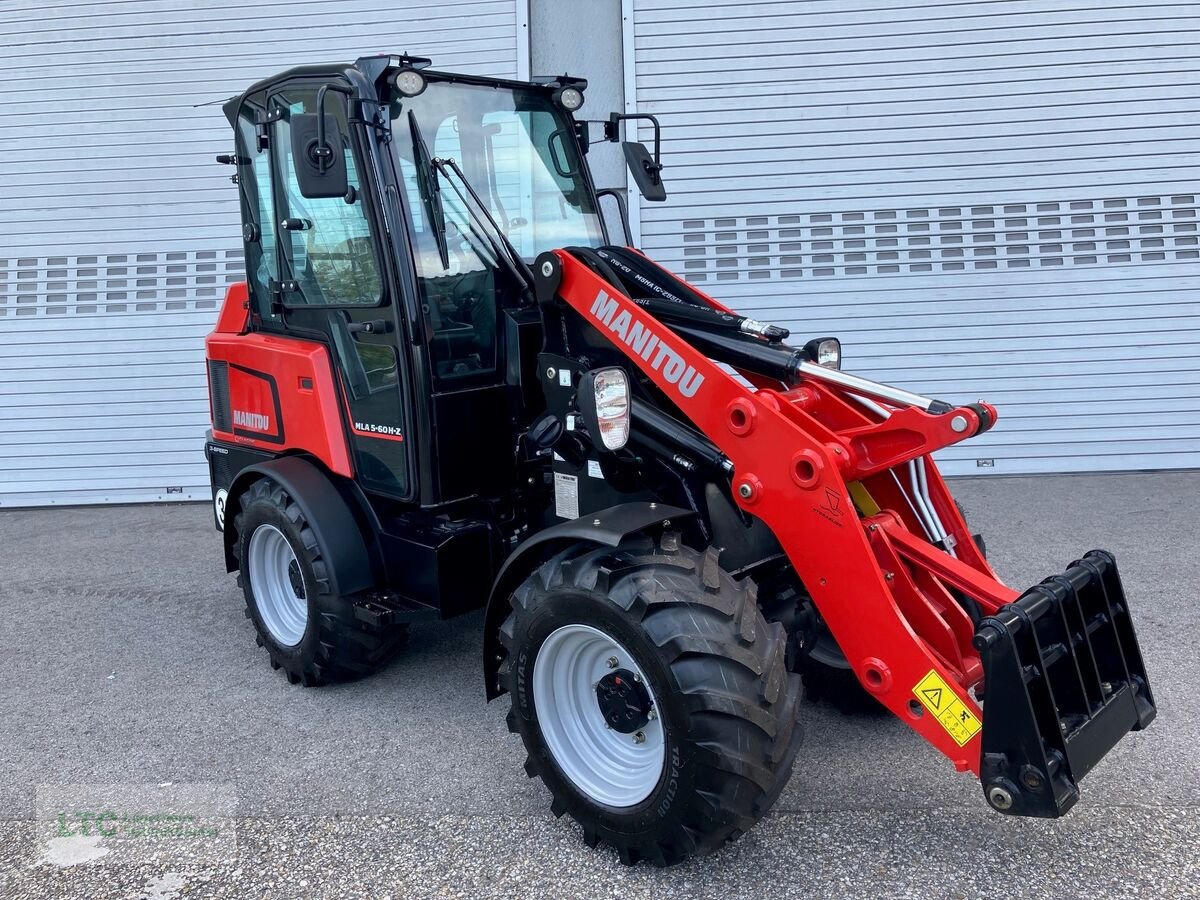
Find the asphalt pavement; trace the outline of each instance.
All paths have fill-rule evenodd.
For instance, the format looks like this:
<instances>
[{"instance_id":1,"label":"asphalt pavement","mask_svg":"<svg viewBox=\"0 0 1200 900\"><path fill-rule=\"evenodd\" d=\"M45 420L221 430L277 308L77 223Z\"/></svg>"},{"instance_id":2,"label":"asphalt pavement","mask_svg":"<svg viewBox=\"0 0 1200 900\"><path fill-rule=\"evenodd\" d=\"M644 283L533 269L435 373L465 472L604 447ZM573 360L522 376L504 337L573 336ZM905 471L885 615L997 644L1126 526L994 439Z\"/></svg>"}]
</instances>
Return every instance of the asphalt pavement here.
<instances>
[{"instance_id":1,"label":"asphalt pavement","mask_svg":"<svg viewBox=\"0 0 1200 900\"><path fill-rule=\"evenodd\" d=\"M507 700L485 704L480 670L481 616L415 627L407 648L384 672L356 683L312 690L289 685L256 646L233 576L227 576L207 505L0 511L0 898L289 898L424 897L967 898L1200 897L1200 730L1196 502L1200 497L1200 473L957 480L953 485L1005 581L1020 588L1057 572L1084 550L1100 546L1118 555L1159 707L1159 719L1145 732L1127 737L1083 782L1083 798L1069 816L1057 821L1011 820L987 809L980 789L890 716L846 716L821 703L804 706L805 741L791 781L768 818L720 854L666 870L621 866L612 850L587 850L574 823L551 816L544 787L523 775L521 742L503 727ZM34 819L46 795L75 785L82 796L93 786L198 786L234 800L236 811L216 844L127 840L123 851L107 853L98 839L58 853Z\"/></svg>"}]
</instances>

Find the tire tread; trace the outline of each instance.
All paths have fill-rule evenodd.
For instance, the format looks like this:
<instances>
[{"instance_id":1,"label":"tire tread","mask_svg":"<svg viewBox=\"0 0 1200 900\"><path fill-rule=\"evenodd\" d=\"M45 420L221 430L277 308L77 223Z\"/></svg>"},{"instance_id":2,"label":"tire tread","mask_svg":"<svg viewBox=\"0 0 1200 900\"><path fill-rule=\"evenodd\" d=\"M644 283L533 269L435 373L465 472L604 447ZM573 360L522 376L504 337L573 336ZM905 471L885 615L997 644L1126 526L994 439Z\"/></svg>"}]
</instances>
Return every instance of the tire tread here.
<instances>
[{"instance_id":1,"label":"tire tread","mask_svg":"<svg viewBox=\"0 0 1200 900\"><path fill-rule=\"evenodd\" d=\"M800 743L800 680L786 671L786 635L779 623L766 623L758 607L755 586L749 581L738 582L720 568L717 550L696 551L672 541L668 548L642 537L616 548L575 545L550 558L512 594L512 612L500 628L500 643L510 655L515 651L524 612L560 590L600 593L640 624L651 643L657 646L687 706L698 773L695 790L675 802L685 806L658 834L628 834L607 826L574 793L555 794L554 782L541 767L548 765L530 744L526 771L539 775L552 792L554 812L567 811L579 822L589 847L603 840L615 847L622 862L630 865L644 858L658 865L669 865L694 855L713 852L749 829L771 806L787 781ZM516 705L516 665L505 668L504 685L514 699L507 723L525 739Z\"/></svg>"}]
</instances>

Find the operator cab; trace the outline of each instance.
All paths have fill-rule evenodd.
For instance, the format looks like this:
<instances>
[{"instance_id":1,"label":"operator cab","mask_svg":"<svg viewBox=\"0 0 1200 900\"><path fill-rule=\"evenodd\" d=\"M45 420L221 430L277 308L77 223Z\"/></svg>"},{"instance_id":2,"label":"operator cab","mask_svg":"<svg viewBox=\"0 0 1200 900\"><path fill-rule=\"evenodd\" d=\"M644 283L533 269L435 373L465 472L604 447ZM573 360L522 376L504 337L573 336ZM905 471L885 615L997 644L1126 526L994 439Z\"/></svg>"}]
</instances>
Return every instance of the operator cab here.
<instances>
[{"instance_id":1,"label":"operator cab","mask_svg":"<svg viewBox=\"0 0 1200 900\"><path fill-rule=\"evenodd\" d=\"M542 343L529 266L540 252L563 246L597 247L609 242L585 159L587 137L574 120L586 81L564 78L537 84L435 72L424 58L381 56L361 59L349 67L300 67L259 83L224 106L235 132L250 310L250 330L306 338L326 345L333 360L357 480L378 501L428 507L505 492L514 480L513 444L530 412L519 388Z\"/></svg>"}]
</instances>

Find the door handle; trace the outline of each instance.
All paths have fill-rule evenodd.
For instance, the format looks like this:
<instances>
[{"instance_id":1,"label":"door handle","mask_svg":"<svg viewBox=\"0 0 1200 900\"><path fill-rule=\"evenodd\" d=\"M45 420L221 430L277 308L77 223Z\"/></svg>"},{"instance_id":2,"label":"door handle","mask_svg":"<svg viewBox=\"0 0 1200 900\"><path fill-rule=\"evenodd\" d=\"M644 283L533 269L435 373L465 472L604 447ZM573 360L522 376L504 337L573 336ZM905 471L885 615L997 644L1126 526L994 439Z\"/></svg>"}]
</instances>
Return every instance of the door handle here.
<instances>
[{"instance_id":1,"label":"door handle","mask_svg":"<svg viewBox=\"0 0 1200 900\"><path fill-rule=\"evenodd\" d=\"M390 333L393 329L392 322L382 319L357 322L359 321L354 321L347 323L347 331L353 334L357 333L380 334Z\"/></svg>"}]
</instances>

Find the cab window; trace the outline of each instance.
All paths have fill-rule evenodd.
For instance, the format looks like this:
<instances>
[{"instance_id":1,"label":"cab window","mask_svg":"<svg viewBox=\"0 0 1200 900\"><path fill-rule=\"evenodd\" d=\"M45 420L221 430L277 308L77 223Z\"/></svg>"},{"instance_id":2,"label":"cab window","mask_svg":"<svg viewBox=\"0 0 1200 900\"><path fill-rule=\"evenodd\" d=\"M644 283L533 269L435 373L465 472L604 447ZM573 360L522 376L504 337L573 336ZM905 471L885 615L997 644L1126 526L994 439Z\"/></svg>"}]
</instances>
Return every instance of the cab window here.
<instances>
[{"instance_id":1,"label":"cab window","mask_svg":"<svg viewBox=\"0 0 1200 900\"><path fill-rule=\"evenodd\" d=\"M350 189L344 198L305 198L301 193L293 162L289 115L317 112L316 88L291 89L271 96L271 107L283 110L281 116L274 124L271 142L278 172L283 176L275 188L276 230L281 250L283 278L297 282L300 297L289 297L289 302L340 306L377 305L382 299L382 282L361 189L361 185L349 140L345 104L330 96L326 100L324 113L337 119Z\"/></svg>"}]
</instances>

